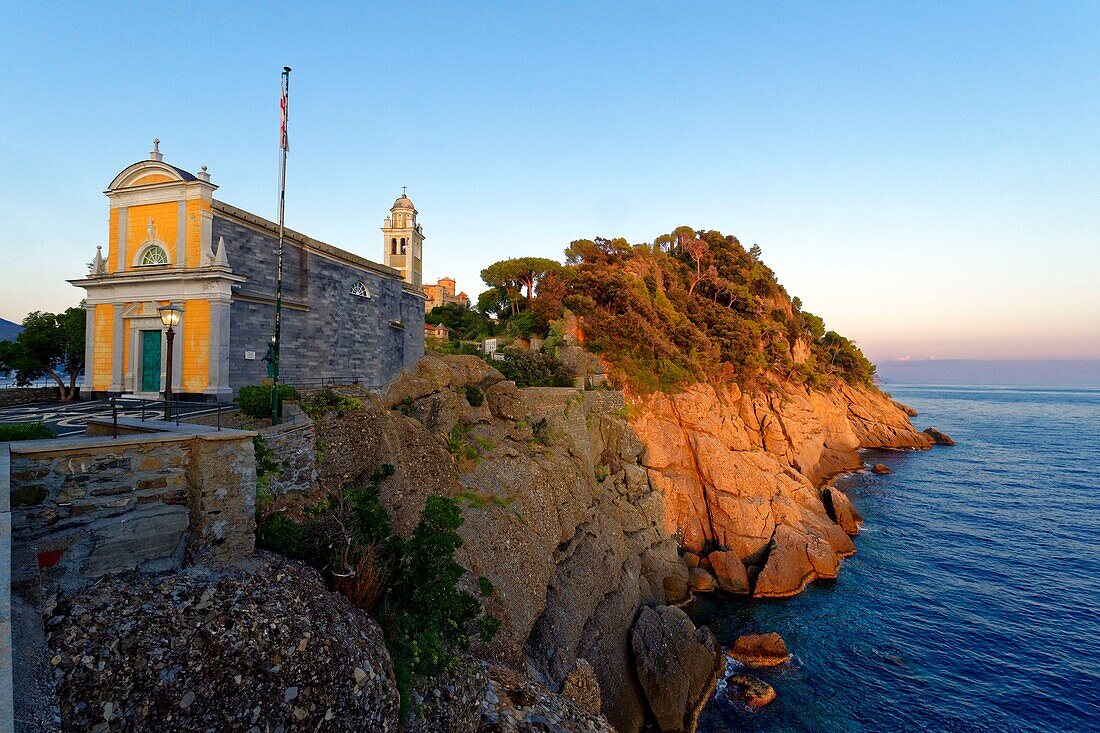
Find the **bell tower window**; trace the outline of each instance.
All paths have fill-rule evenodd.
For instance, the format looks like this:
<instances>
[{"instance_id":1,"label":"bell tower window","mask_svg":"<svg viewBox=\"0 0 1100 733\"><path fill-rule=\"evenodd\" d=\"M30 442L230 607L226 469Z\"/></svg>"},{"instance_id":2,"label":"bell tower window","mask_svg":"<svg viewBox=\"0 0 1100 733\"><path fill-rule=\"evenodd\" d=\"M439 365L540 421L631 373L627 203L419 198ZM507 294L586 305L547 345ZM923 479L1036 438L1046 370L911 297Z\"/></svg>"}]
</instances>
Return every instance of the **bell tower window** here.
<instances>
[{"instance_id":1,"label":"bell tower window","mask_svg":"<svg viewBox=\"0 0 1100 733\"><path fill-rule=\"evenodd\" d=\"M407 249L406 238L402 237L400 241L400 253L403 255L407 253Z\"/></svg>"},{"instance_id":2,"label":"bell tower window","mask_svg":"<svg viewBox=\"0 0 1100 733\"><path fill-rule=\"evenodd\" d=\"M397 238L393 238L392 241L392 249L391 254L396 255L398 252L398 242Z\"/></svg>"}]
</instances>

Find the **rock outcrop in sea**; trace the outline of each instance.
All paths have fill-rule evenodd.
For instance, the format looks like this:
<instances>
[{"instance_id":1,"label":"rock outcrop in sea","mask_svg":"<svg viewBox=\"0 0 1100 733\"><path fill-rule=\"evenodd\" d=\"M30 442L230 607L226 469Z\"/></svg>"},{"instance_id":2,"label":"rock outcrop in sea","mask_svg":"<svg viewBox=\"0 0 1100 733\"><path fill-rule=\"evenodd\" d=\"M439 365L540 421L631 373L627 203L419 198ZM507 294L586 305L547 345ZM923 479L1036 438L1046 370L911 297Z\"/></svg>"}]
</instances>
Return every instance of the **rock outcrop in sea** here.
<instances>
[{"instance_id":1,"label":"rock outcrop in sea","mask_svg":"<svg viewBox=\"0 0 1100 733\"><path fill-rule=\"evenodd\" d=\"M663 531L678 538L684 549L717 557L730 576L729 552L743 563L750 591L757 597L792 596L816 578L835 578L842 558L856 551L850 536L858 533L859 516L842 491L821 487L833 475L863 466L858 450L865 448L920 449L931 447L934 438L913 428L905 412L877 389L838 384L826 392L787 383L769 391L748 392L731 383L719 387L698 383L677 394L657 393L641 399L632 410L631 426L647 448L643 462L651 482L664 496Z\"/></svg>"}]
</instances>

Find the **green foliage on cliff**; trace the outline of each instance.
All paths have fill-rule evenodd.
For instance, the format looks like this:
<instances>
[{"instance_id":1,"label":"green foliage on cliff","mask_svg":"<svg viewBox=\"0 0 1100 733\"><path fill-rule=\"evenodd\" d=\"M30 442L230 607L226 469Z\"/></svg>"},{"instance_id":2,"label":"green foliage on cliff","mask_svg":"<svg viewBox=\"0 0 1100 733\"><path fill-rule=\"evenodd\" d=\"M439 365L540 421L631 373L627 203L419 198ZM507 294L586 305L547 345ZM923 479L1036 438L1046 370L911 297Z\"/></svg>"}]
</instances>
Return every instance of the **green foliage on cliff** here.
<instances>
[{"instance_id":1,"label":"green foliage on cliff","mask_svg":"<svg viewBox=\"0 0 1100 733\"><path fill-rule=\"evenodd\" d=\"M457 303L448 303L432 309L425 317L425 322L433 325L442 324L450 330L451 340L460 340L475 341L493 335L493 323L484 313Z\"/></svg>"},{"instance_id":2,"label":"green foliage on cliff","mask_svg":"<svg viewBox=\"0 0 1100 733\"><path fill-rule=\"evenodd\" d=\"M735 380L744 383L777 379L805 382L819 389L838 379L854 384L873 384L874 368L854 343L826 329L822 319L802 309L801 301L790 297L764 262L759 245L746 250L735 236L680 227L647 243L633 244L624 239L576 240L565 250L567 267L545 271L540 279L534 300L520 301L510 320L528 313L535 334L552 333L551 326L568 310L581 317L586 347L609 361L615 377L640 393L677 390L693 382Z\"/></svg>"},{"instance_id":3,"label":"green foliage on cliff","mask_svg":"<svg viewBox=\"0 0 1100 733\"><path fill-rule=\"evenodd\" d=\"M463 542L457 531L463 521L460 508L453 499L429 495L413 533L406 539L391 530L388 514L380 500L380 483L393 474L393 466L384 466L359 485L308 507L301 522L277 512L261 520L257 532L257 546L310 563L322 573L331 586L369 613L381 625L394 666L403 709L409 706L413 677L434 676L452 667L458 660L457 652L468 648L473 633L486 640L500 623L481 611L481 604L474 595L458 586L466 571L453 557Z\"/></svg>"},{"instance_id":4,"label":"green foliage on cliff","mask_svg":"<svg viewBox=\"0 0 1100 733\"><path fill-rule=\"evenodd\" d=\"M515 382L518 387L555 387L572 386L573 382L572 376L562 363L552 355L544 352L510 348L502 349L503 361L495 360L488 362L501 372L506 378Z\"/></svg>"}]
</instances>

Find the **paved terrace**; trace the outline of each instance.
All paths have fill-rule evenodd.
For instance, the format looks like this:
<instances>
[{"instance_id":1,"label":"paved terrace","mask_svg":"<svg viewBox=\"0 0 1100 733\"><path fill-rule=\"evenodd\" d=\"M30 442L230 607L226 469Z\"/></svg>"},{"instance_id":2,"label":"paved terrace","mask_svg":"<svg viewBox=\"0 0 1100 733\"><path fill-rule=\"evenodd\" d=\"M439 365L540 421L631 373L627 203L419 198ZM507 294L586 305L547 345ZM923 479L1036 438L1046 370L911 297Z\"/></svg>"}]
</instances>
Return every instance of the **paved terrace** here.
<instances>
[{"instance_id":1,"label":"paved terrace","mask_svg":"<svg viewBox=\"0 0 1100 733\"><path fill-rule=\"evenodd\" d=\"M93 419L112 419L112 404L105 400L83 402L43 402L0 408L0 424L43 422L54 430L59 437L80 435L85 433L87 422ZM163 417L164 401L130 398L119 398L115 401L120 419L133 419L141 421L150 421ZM173 417L178 413L180 419L216 413L220 407L216 403L173 403ZM228 406L222 405L220 409L226 410Z\"/></svg>"}]
</instances>

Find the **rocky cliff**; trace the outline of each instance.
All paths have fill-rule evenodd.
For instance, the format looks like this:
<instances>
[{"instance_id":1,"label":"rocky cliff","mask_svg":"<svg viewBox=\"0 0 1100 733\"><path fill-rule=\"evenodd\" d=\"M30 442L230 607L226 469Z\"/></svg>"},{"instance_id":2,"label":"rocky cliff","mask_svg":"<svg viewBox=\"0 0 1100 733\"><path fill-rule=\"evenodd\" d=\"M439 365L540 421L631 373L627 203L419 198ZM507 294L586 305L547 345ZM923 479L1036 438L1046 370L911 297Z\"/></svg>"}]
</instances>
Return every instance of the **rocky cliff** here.
<instances>
[{"instance_id":1,"label":"rocky cliff","mask_svg":"<svg viewBox=\"0 0 1100 733\"><path fill-rule=\"evenodd\" d=\"M382 497L396 529L409 531L429 494L456 498L464 508L462 561L472 582L483 575L496 589L485 605L503 623L494 640L472 651L481 656L525 672L531 679L566 694L581 688L620 733L631 733L659 720L663 731L691 730L697 711L713 689L720 663L720 651L710 631L696 628L683 613L667 605L686 599L687 570L679 558L677 543L665 530L666 514L662 495L651 486L644 460L645 447L628 426L622 392L554 388L518 389L477 357L440 357L430 354L391 387L382 403L372 397L364 412L317 424L327 453L342 458L321 464L321 484L347 483L380 463L393 464L396 473L382 485ZM654 609L638 623L642 610Z\"/></svg>"},{"instance_id":2,"label":"rocky cliff","mask_svg":"<svg viewBox=\"0 0 1100 733\"><path fill-rule=\"evenodd\" d=\"M840 559L856 551L850 536L857 532L858 515L841 492L822 486L832 475L862 466L859 448L925 449L932 445L931 437L914 429L905 411L878 390L839 383L828 391L813 390L801 385L784 384L766 391L746 392L733 383L719 387L698 383L675 395L656 393L637 400L631 424L647 448L644 460L651 484L662 492L664 511L662 529L694 553L713 552L711 565L720 577L745 578L744 590L761 597L794 595L813 579L836 577Z\"/></svg>"}]
</instances>

